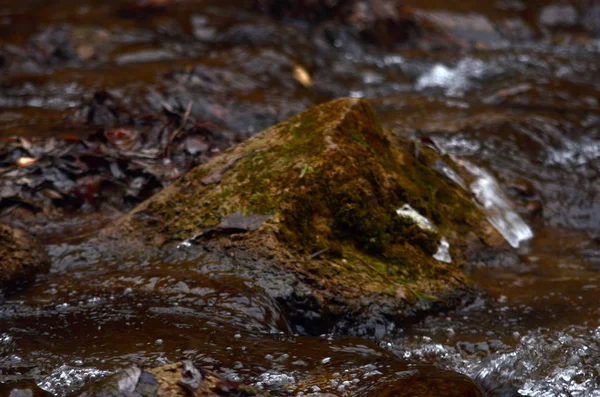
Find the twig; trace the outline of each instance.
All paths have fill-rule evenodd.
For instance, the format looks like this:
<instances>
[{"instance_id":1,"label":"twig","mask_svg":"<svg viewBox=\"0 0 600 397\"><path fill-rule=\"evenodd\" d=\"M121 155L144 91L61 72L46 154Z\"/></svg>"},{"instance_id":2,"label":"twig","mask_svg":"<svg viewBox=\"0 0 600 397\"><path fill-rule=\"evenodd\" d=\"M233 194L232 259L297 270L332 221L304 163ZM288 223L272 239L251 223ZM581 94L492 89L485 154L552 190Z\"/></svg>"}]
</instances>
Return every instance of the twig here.
<instances>
[{"instance_id":1,"label":"twig","mask_svg":"<svg viewBox=\"0 0 600 397\"><path fill-rule=\"evenodd\" d=\"M164 109L170 113L180 115L180 114L173 109L171 105L170 105L166 102L165 101L161 101L161 104Z\"/></svg>"},{"instance_id":2,"label":"twig","mask_svg":"<svg viewBox=\"0 0 600 397\"><path fill-rule=\"evenodd\" d=\"M459 284L463 285L464 289L468 291L469 292L474 292L475 290L474 288L469 285L464 281L459 279L459 278L454 275L451 277L459 283Z\"/></svg>"},{"instance_id":3,"label":"twig","mask_svg":"<svg viewBox=\"0 0 600 397\"><path fill-rule=\"evenodd\" d=\"M185 126L190 115L193 103L194 102L190 101L187 108L180 125L176 130L171 133L169 137L169 141L166 148L166 157L169 158L171 157L171 151L172 145L174 141L178 134L182 131Z\"/></svg>"},{"instance_id":4,"label":"twig","mask_svg":"<svg viewBox=\"0 0 600 397\"><path fill-rule=\"evenodd\" d=\"M308 259L310 260L314 259L324 253L328 251L329 249L330 248L325 248L316 252L311 255L310 255Z\"/></svg>"}]
</instances>

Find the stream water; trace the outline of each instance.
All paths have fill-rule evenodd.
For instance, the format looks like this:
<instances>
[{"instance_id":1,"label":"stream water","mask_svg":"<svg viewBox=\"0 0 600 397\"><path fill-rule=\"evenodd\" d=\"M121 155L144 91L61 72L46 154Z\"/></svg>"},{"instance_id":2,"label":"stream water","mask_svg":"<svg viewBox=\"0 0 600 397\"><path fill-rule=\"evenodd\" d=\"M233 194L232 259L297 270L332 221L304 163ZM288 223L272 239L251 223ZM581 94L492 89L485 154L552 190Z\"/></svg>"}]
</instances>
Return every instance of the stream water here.
<instances>
[{"instance_id":1,"label":"stream water","mask_svg":"<svg viewBox=\"0 0 600 397\"><path fill-rule=\"evenodd\" d=\"M105 90L138 113L153 113L167 105L184 108L191 102L190 115L218 127L222 141L231 144L315 104L340 96L366 97L372 102L385 126L403 135L429 138L443 150L478 169L483 182L475 188L492 202L500 193L511 206L494 210L501 221L510 210L524 222L505 226L516 250L474 262L468 273L485 295L457 311L440 313L367 340L336 335L301 336L270 297L223 265L210 264L208 274L197 270L195 259L180 255L170 263L152 256L116 262L87 246L80 236L131 207L139 196L124 204L84 206L67 226L41 233L53 262L50 273L39 277L33 286L10 297L0 307L0 395L19 385L37 385L39 394L66 395L127 365L158 366L186 356L228 375L281 395L324 391L339 395L377 395L378 386L419 370L431 379L444 379L446 369L462 373L487 385L490 396L600 396L600 40L585 36L576 26L540 25L546 2L527 1L467 2L443 6L434 1L404 2L418 13L462 22L465 15L492 25L493 36L483 23L464 23L459 39L482 38L482 44L432 50L423 44L383 50L358 39L345 28L327 26L312 31L306 22L276 20L249 10L244 2L180 1L159 10L136 10L144 17L130 18L131 6L89 0L63 1L24 0L0 5L0 138L15 136L44 142L68 134L86 134L95 128L78 129L68 122L95 92ZM307 88L292 77L296 64L309 72L313 84ZM5 222L26 223L11 206L11 213L2 208ZM205 150L197 142L185 150Z\"/></svg>"}]
</instances>

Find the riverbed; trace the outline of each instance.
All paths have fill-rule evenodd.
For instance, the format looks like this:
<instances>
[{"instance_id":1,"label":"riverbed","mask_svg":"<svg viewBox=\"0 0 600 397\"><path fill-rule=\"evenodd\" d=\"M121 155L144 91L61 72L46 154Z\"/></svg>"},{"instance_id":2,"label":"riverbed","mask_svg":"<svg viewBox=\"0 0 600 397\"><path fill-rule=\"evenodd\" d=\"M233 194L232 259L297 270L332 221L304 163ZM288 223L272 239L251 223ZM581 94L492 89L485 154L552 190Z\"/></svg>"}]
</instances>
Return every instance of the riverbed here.
<instances>
[{"instance_id":1,"label":"riverbed","mask_svg":"<svg viewBox=\"0 0 600 397\"><path fill-rule=\"evenodd\" d=\"M598 13L597 7L548 10L544 2L499 1L485 6L473 1L444 8L434 1L404 2L416 20L437 23L435 32L394 48L366 41L340 25L282 18L257 12L241 2L183 1L152 7L134 2L108 5L95 0L57 2L30 0L0 6L0 139L13 142L2 156L2 220L31 230L45 243L53 266L29 288L10 296L0 307L0 392L21 385L64 396L133 363L151 368L186 357L229 377L284 396L302 392L328 392L338 395L376 395L379 386L418 369L436 379L449 369L476 379L498 395L549 396L600 396L600 94L600 40L586 27L585 10ZM169 262L155 255L118 262L85 244L86 237L206 159L272 125L314 105L343 96L366 98L372 103L385 126L402 135L429 142L460 161L468 161L491 175L511 208L531 230L533 237L519 241L515 249L493 257L475 258L467 272L483 294L459 308L405 324L386 324L371 335L311 334L287 320L282 310L266 293L234 276L225 264L209 264L211 278L196 270L194 253L175 252ZM20 149L37 162L30 173L9 176L7 169ZM166 137L156 125L172 131L186 114L199 125L194 135ZM117 131L124 124L144 135L144 142L123 133L97 137L97 130L108 126ZM150 151L153 143L176 154L166 160ZM563 27L574 9L577 21ZM562 22L552 22L552 12L558 12ZM115 160L105 162L98 152Z\"/></svg>"}]
</instances>

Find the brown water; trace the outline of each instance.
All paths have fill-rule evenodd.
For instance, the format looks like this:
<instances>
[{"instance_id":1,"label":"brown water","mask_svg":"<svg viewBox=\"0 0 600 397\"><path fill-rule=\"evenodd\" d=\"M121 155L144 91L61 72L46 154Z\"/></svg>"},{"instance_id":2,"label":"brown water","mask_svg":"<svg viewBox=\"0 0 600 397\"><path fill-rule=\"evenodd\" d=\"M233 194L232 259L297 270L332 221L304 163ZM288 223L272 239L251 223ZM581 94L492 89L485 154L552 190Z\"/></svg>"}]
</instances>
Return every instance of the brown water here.
<instances>
[{"instance_id":1,"label":"brown water","mask_svg":"<svg viewBox=\"0 0 600 397\"><path fill-rule=\"evenodd\" d=\"M31 0L0 5L0 42L4 45L0 84L0 137L21 136L31 139L90 133L90 128L78 128L66 120L95 92L104 88L137 113L160 112L164 102L183 109L192 102L191 116L216 125L226 135L239 140L312 105L341 95L370 98L385 125L404 135L432 137L442 149L490 170L536 236L513 253L487 260L492 266L471 268L473 279L488 295L459 310L434 316L406 328L399 327L374 341L327 335L321 337L297 336L276 302L260 289L222 266L207 264L211 278L184 254L169 262L153 256L116 262L75 239L129 208L122 203L78 209L89 214L44 233L53 264L50 274L39 277L33 287L13 296L0 306L0 374L4 382L34 382L44 389L61 396L131 363L154 366L187 356L238 379L284 394L322 390L340 394L374 393L379 384L395 380L415 366L432 379L443 375L425 364L430 363L496 384L511 385L524 396L600 395L600 290L600 40L588 39L577 29L544 30L535 23L543 5L539 2L462 2L452 10L464 13L467 9L491 20L498 32L508 18L518 19L531 30L530 38L511 41L509 34L488 45L430 51L415 45L386 52L364 43L342 28L311 31L308 25L296 21L278 22L233 2L179 2L132 20L123 6L90 0L66 2ZM49 55L31 47L31 38L62 26L68 36L70 55ZM301 65L311 74L313 85L307 89L292 78L294 65ZM440 2L418 2L417 10L441 10Z\"/></svg>"}]
</instances>

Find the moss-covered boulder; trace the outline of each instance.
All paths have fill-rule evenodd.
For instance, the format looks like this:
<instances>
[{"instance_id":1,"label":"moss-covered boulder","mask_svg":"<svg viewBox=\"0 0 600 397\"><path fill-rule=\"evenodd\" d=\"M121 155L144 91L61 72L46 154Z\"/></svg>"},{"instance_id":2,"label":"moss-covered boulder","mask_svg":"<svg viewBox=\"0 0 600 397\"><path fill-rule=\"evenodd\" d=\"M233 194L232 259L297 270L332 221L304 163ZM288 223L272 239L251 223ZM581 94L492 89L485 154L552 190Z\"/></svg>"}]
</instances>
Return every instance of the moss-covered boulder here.
<instances>
[{"instance_id":1,"label":"moss-covered boulder","mask_svg":"<svg viewBox=\"0 0 600 397\"><path fill-rule=\"evenodd\" d=\"M454 294L467 283L462 270L466 253L473 244L495 244L502 241L470 199L470 194L448 180L433 165L443 163L452 167L451 159L441 157L432 149L397 136L382 128L370 104L364 100L345 98L320 105L266 130L192 171L103 232L104 236L125 243L127 247L199 246L222 251L224 255L264 260L281 270L295 274L318 302L317 311L325 310L334 315L366 313L375 305L392 317L407 315L403 310L418 302L439 300ZM412 218L398 215L398 210L407 204L429 222L430 226L424 226ZM451 264L434 258L443 238L450 244Z\"/></svg>"},{"instance_id":2,"label":"moss-covered boulder","mask_svg":"<svg viewBox=\"0 0 600 397\"><path fill-rule=\"evenodd\" d=\"M36 274L47 271L49 267L49 261L43 248L30 236L26 232L0 224L0 296L12 292L22 286L32 281Z\"/></svg>"}]
</instances>

